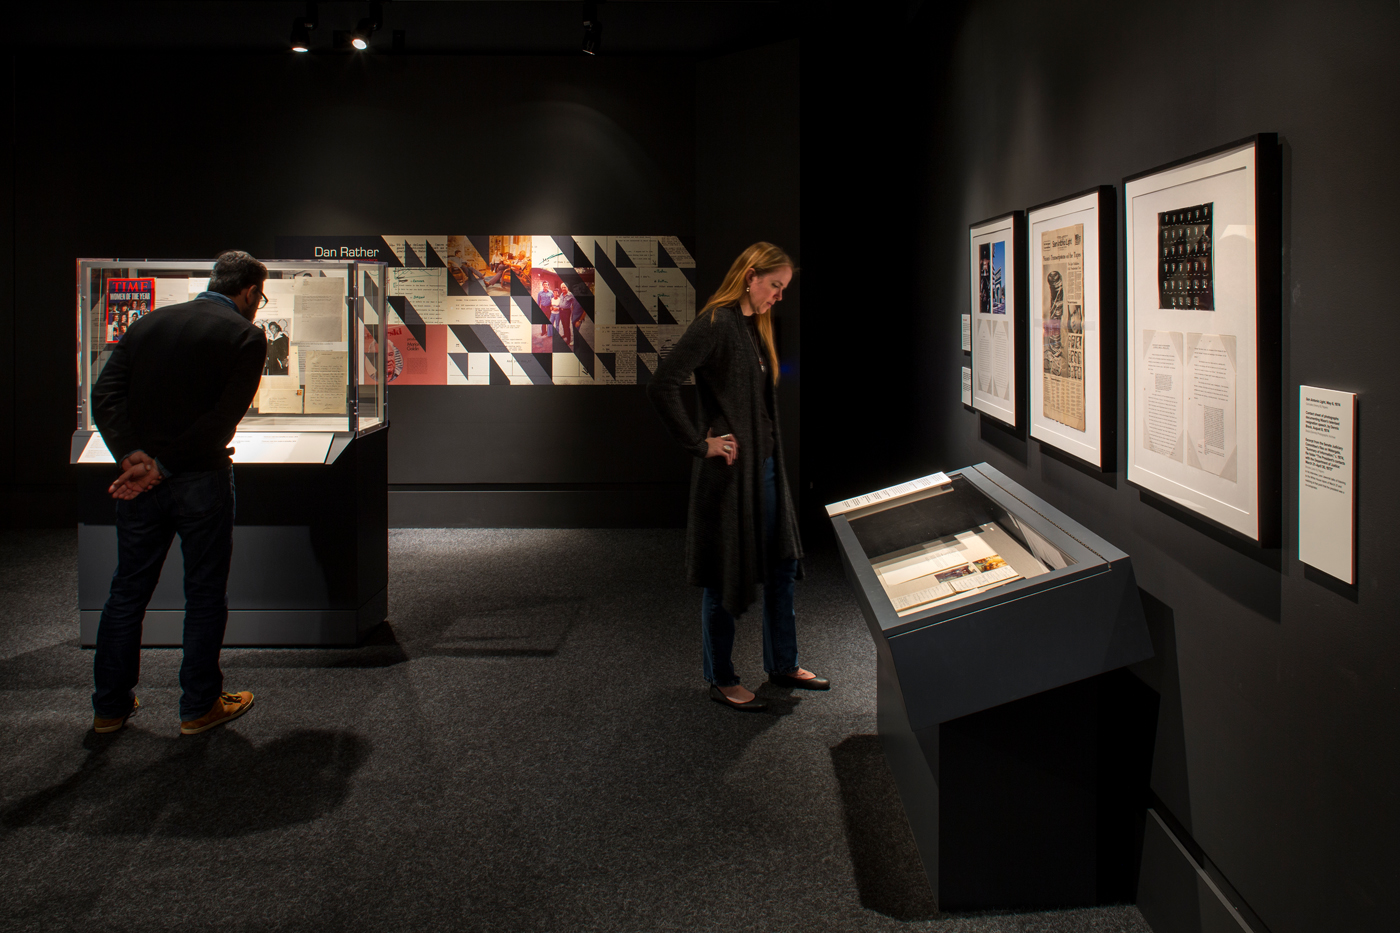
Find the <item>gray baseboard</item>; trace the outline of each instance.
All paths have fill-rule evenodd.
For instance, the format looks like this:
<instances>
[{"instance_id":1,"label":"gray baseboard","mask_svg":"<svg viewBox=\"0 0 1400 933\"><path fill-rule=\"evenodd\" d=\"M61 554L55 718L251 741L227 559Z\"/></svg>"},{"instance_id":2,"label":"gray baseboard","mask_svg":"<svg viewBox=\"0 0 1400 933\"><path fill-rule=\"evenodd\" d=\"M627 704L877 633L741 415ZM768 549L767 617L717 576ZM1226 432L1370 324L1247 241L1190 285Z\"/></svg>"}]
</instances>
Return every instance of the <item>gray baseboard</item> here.
<instances>
[{"instance_id":1,"label":"gray baseboard","mask_svg":"<svg viewBox=\"0 0 1400 933\"><path fill-rule=\"evenodd\" d=\"M670 483L620 488L479 490L412 487L391 487L389 493L389 526L400 528L573 528L680 527L685 526L688 491L687 484Z\"/></svg>"},{"instance_id":2,"label":"gray baseboard","mask_svg":"<svg viewBox=\"0 0 1400 933\"><path fill-rule=\"evenodd\" d=\"M1148 809L1137 898L1137 906L1155 933L1266 933L1247 922L1239 910L1232 906L1220 888L1172 832L1155 809Z\"/></svg>"}]
</instances>

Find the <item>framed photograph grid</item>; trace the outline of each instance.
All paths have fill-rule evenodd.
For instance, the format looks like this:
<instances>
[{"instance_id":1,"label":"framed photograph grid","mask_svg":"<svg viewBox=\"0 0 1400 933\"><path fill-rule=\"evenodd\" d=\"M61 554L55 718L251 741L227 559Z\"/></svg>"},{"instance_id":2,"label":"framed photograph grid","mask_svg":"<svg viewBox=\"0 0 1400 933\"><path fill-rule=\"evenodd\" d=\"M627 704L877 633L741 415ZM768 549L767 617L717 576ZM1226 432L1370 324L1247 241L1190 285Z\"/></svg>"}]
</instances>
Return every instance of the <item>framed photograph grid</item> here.
<instances>
[{"instance_id":1,"label":"framed photograph grid","mask_svg":"<svg viewBox=\"0 0 1400 933\"><path fill-rule=\"evenodd\" d=\"M1266 547L1278 543L1280 489L1280 159L1276 134L1261 134L1124 179L1128 411L1127 480Z\"/></svg>"}]
</instances>

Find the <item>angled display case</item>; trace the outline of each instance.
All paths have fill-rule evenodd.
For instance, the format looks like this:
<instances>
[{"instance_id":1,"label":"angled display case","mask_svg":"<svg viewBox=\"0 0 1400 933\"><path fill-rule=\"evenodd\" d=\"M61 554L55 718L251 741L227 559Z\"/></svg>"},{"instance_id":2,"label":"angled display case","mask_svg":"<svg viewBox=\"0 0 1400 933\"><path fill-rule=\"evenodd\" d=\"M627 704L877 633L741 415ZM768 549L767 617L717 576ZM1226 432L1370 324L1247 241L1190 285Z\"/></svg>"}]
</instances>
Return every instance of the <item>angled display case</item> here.
<instances>
[{"instance_id":1,"label":"angled display case","mask_svg":"<svg viewBox=\"0 0 1400 933\"><path fill-rule=\"evenodd\" d=\"M387 606L387 426L385 415L385 264L364 262L267 261L266 301L253 320L268 336L268 353L259 390L231 442L238 499L225 645L352 645L383 619ZM79 475L80 631L82 645L94 645L98 622L116 562L115 509L105 491L116 465L92 419L91 389L127 328L142 316L191 299L206 289L213 262L206 260L79 260L77 264L77 423L70 456ZM180 645L183 625L182 563L178 547L172 547L145 619L143 645Z\"/></svg>"},{"instance_id":2,"label":"angled display case","mask_svg":"<svg viewBox=\"0 0 1400 933\"><path fill-rule=\"evenodd\" d=\"M1151 657L1153 652L1129 557L985 463L828 507L846 569L877 649L879 731L933 890L942 910L1088 905L1131 898L1134 829L1146 790L1145 749L1134 717L1145 714L1150 692L1120 668Z\"/></svg>"}]
</instances>

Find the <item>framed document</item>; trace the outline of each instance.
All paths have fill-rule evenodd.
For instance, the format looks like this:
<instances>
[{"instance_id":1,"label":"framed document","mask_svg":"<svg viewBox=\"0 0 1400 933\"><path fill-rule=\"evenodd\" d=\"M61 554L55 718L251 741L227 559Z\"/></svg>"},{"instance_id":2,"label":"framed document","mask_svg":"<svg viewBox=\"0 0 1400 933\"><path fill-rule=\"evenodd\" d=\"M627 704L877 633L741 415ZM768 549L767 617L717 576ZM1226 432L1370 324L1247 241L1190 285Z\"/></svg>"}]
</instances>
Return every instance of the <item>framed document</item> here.
<instances>
[{"instance_id":1,"label":"framed document","mask_svg":"<svg viewBox=\"0 0 1400 933\"><path fill-rule=\"evenodd\" d=\"M1018 380L1024 369L1024 330L1019 320L1024 292L1024 266L1025 218L1023 212L1014 212L972 225L969 230L969 251L972 372L972 408L1014 428L1021 428Z\"/></svg>"},{"instance_id":2,"label":"framed document","mask_svg":"<svg viewBox=\"0 0 1400 933\"><path fill-rule=\"evenodd\" d=\"M1263 134L1124 179L1127 327L1128 481L1265 546L1277 544L1280 491L1280 158L1276 134Z\"/></svg>"},{"instance_id":3,"label":"framed document","mask_svg":"<svg viewBox=\"0 0 1400 933\"><path fill-rule=\"evenodd\" d=\"M1027 210L1028 292L1026 310L1030 364L1027 382L1029 403L1028 422L1031 436L1100 470L1113 471L1116 457L1117 350L1115 196L1112 186L1103 186Z\"/></svg>"}]
</instances>

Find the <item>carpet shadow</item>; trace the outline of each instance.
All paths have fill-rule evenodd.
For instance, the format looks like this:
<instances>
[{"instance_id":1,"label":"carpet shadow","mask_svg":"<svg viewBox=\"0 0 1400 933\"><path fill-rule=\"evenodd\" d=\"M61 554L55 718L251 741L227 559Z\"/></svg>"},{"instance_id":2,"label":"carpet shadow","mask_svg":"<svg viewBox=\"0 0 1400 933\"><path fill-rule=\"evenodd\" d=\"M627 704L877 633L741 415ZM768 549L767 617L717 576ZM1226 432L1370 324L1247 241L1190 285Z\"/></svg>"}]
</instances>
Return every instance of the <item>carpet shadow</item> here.
<instances>
[{"instance_id":1,"label":"carpet shadow","mask_svg":"<svg viewBox=\"0 0 1400 933\"><path fill-rule=\"evenodd\" d=\"M547 658L556 656L578 620L580 613L579 604L567 602L546 602L476 613L457 617L437 633L430 647L425 645L419 654L460 657L502 657Z\"/></svg>"},{"instance_id":2,"label":"carpet shadow","mask_svg":"<svg viewBox=\"0 0 1400 933\"><path fill-rule=\"evenodd\" d=\"M862 906L897 920L908 922L935 919L940 915L901 802L894 779L885 760L879 735L852 735L831 748L832 762L841 792L847 841Z\"/></svg>"},{"instance_id":3,"label":"carpet shadow","mask_svg":"<svg viewBox=\"0 0 1400 933\"><path fill-rule=\"evenodd\" d=\"M225 668L268 669L298 669L302 668L341 669L374 669L391 667L409 660L409 656L399 642L392 624L387 620L371 630L362 642L354 648L320 647L313 648L279 647L245 649L225 647L221 655L221 666Z\"/></svg>"},{"instance_id":4,"label":"carpet shadow","mask_svg":"<svg viewBox=\"0 0 1400 933\"><path fill-rule=\"evenodd\" d=\"M230 838L316 820L337 809L347 797L351 777L368 758L369 743L351 731L299 730L258 747L228 726L196 736L158 736L130 726L119 732L104 736L89 732L82 743L88 754L77 770L51 786L25 796L0 811L0 828L10 831L38 825L98 836L151 836L192 838Z\"/></svg>"}]
</instances>

